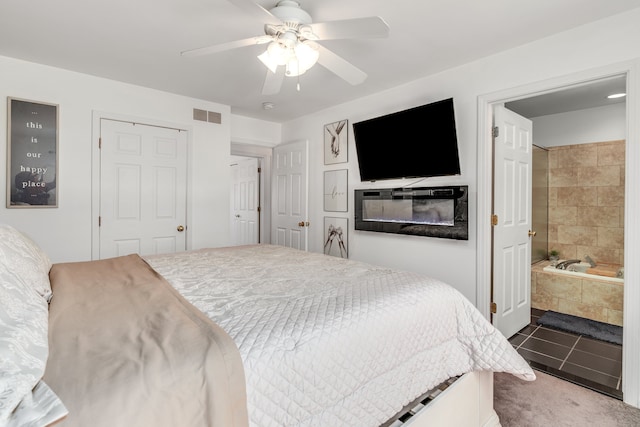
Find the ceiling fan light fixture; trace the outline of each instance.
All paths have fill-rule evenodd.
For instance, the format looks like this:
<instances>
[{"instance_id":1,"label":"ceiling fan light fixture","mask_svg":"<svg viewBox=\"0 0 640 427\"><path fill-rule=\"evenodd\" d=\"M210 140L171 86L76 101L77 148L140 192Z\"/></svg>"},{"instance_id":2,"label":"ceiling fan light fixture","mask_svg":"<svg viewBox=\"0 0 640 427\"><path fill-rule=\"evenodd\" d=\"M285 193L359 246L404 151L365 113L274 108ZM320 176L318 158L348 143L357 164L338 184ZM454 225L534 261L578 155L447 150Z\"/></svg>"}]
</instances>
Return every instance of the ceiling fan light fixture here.
<instances>
[{"instance_id":1,"label":"ceiling fan light fixture","mask_svg":"<svg viewBox=\"0 0 640 427\"><path fill-rule=\"evenodd\" d=\"M318 46L313 42L307 40L300 42L296 42L291 48L278 41L271 42L265 51L257 57L272 73L276 72L278 66L282 65L286 66L285 75L290 76L298 76L303 74L317 63L319 56Z\"/></svg>"},{"instance_id":2,"label":"ceiling fan light fixture","mask_svg":"<svg viewBox=\"0 0 640 427\"><path fill-rule=\"evenodd\" d=\"M303 42L299 42L292 51L292 55L286 65L285 75L290 76L298 76L303 74L317 63L319 56L318 46L311 42L305 41Z\"/></svg>"},{"instance_id":3,"label":"ceiling fan light fixture","mask_svg":"<svg viewBox=\"0 0 640 427\"><path fill-rule=\"evenodd\" d=\"M282 44L276 41L271 43L270 43L267 49L267 52L272 61L273 61L278 65L285 65L287 62L290 55L290 49L286 47Z\"/></svg>"},{"instance_id":4,"label":"ceiling fan light fixture","mask_svg":"<svg viewBox=\"0 0 640 427\"><path fill-rule=\"evenodd\" d=\"M296 58L292 58L286 65L285 74L286 76L293 77L298 76L304 74L305 70L300 67L298 62Z\"/></svg>"},{"instance_id":5,"label":"ceiling fan light fixture","mask_svg":"<svg viewBox=\"0 0 640 427\"><path fill-rule=\"evenodd\" d=\"M278 65L275 60L272 59L269 54L268 50L266 50L260 55L258 55L258 59L273 73L275 73L277 69Z\"/></svg>"},{"instance_id":6,"label":"ceiling fan light fixture","mask_svg":"<svg viewBox=\"0 0 640 427\"><path fill-rule=\"evenodd\" d=\"M318 61L319 55L318 45L316 43L309 41L305 41L297 44L294 50L297 58L300 63L302 68L308 69L312 67Z\"/></svg>"},{"instance_id":7,"label":"ceiling fan light fixture","mask_svg":"<svg viewBox=\"0 0 640 427\"><path fill-rule=\"evenodd\" d=\"M275 41L269 44L265 52L258 56L258 58L271 72L275 73L278 66L287 64L291 55L290 50L277 41Z\"/></svg>"}]
</instances>

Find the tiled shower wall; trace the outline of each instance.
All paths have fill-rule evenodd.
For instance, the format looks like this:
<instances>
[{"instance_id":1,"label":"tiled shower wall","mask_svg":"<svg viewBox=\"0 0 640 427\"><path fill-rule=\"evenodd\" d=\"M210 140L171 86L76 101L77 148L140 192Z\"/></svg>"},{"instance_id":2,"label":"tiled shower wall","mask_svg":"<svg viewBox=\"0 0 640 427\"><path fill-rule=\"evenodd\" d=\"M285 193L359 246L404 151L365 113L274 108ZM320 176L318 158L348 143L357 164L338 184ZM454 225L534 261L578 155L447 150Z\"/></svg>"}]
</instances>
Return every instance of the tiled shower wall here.
<instances>
[{"instance_id":1,"label":"tiled shower wall","mask_svg":"<svg viewBox=\"0 0 640 427\"><path fill-rule=\"evenodd\" d=\"M561 259L583 259L588 254L597 263L609 263L622 265L624 257L624 214L625 140L620 140L549 148L549 248L559 250Z\"/></svg>"}]
</instances>

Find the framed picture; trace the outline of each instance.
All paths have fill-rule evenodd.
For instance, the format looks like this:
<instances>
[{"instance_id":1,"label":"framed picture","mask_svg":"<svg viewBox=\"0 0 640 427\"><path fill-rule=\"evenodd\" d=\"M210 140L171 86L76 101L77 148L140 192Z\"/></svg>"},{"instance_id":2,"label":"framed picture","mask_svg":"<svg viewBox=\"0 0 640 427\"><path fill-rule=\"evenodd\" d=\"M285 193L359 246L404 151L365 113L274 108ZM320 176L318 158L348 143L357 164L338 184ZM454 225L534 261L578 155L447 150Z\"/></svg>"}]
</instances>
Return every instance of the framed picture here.
<instances>
[{"instance_id":1,"label":"framed picture","mask_svg":"<svg viewBox=\"0 0 640 427\"><path fill-rule=\"evenodd\" d=\"M44 207L57 207L58 145L58 105L38 102L8 97L7 144L7 208Z\"/></svg>"},{"instance_id":2,"label":"framed picture","mask_svg":"<svg viewBox=\"0 0 640 427\"><path fill-rule=\"evenodd\" d=\"M344 258L348 258L348 218L328 217L324 217L324 254Z\"/></svg>"},{"instance_id":3,"label":"framed picture","mask_svg":"<svg viewBox=\"0 0 640 427\"><path fill-rule=\"evenodd\" d=\"M341 163L346 163L348 160L348 120L341 120L336 122L331 123L324 126L324 161L325 165Z\"/></svg>"},{"instance_id":4,"label":"framed picture","mask_svg":"<svg viewBox=\"0 0 640 427\"><path fill-rule=\"evenodd\" d=\"M347 212L348 208L347 203L347 179L348 181L347 169L343 169L339 170L324 171L324 211Z\"/></svg>"}]
</instances>

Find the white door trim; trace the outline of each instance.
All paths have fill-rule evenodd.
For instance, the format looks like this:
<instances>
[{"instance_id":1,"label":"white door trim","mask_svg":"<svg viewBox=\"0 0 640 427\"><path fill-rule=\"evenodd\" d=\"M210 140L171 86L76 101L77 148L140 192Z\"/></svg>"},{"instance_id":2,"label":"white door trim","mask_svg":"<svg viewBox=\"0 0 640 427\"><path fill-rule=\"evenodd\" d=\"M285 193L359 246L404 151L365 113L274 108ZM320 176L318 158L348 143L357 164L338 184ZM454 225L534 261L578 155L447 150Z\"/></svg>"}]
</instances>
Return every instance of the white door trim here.
<instances>
[{"instance_id":1,"label":"white door trim","mask_svg":"<svg viewBox=\"0 0 640 427\"><path fill-rule=\"evenodd\" d=\"M138 117L124 114L99 111L92 111L91 151L92 155L91 192L91 259L95 260L99 259L100 246L99 235L99 226L98 219L100 211L100 151L99 147L100 129L100 123L102 119L115 120L138 123L152 126L173 128L183 130L187 132L187 194L186 223L191 225L191 190L192 186L190 173L191 165L192 127L188 125ZM191 231L188 226L186 232L187 249L191 249Z\"/></svg>"},{"instance_id":2,"label":"white door trim","mask_svg":"<svg viewBox=\"0 0 640 427\"><path fill-rule=\"evenodd\" d=\"M486 318L490 319L491 273L491 232L490 217L492 210L492 177L493 157L491 139L492 115L492 105L529 97L598 79L626 74L627 87L626 114L627 112L625 187L625 283L640 284L640 267L636 260L640 259L640 224L637 220L640 215L640 121L636 118L640 117L640 59L599 68L483 95L478 97L477 174L478 189L477 232L477 294L478 308ZM635 362L640 351L640 286L624 286L623 368L622 379L624 402L635 407L640 407L640 365Z\"/></svg>"}]
</instances>

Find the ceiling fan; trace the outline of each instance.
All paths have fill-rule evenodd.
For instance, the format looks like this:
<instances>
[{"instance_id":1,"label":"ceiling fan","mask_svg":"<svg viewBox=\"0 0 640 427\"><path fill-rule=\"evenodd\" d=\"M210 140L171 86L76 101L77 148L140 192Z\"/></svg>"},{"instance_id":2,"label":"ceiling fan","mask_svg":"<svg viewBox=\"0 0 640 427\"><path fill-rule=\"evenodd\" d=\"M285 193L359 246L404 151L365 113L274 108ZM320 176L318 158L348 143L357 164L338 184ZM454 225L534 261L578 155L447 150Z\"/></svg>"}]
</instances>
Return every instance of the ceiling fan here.
<instances>
[{"instance_id":1,"label":"ceiling fan","mask_svg":"<svg viewBox=\"0 0 640 427\"><path fill-rule=\"evenodd\" d=\"M316 41L356 38L388 37L389 27L383 19L376 16L317 23L313 23L310 15L301 8L298 1L290 0L281 0L272 8L268 10L250 0L228 0L233 4L265 22L263 35L180 52L184 56L196 56L212 54L228 50L252 45L269 43L266 51L258 57L268 68L262 91L262 95L273 95L279 92L285 76L300 76L317 62L352 85L361 84L366 78L367 74L349 62L321 45Z\"/></svg>"}]
</instances>

